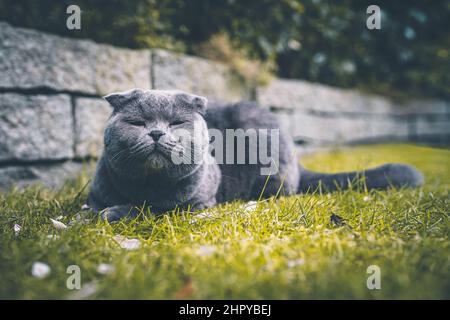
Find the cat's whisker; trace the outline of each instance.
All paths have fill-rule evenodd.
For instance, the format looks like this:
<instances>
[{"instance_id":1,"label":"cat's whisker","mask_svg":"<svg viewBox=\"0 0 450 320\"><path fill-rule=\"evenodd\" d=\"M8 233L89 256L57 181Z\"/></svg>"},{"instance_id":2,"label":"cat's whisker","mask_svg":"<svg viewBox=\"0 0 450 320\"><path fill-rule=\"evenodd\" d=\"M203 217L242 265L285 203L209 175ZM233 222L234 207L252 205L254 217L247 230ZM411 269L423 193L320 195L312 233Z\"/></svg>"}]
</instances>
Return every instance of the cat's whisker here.
<instances>
[{"instance_id":1,"label":"cat's whisker","mask_svg":"<svg viewBox=\"0 0 450 320\"><path fill-rule=\"evenodd\" d=\"M115 154L111 159L111 160L115 160L116 158L122 154L127 151L127 149L123 149L125 150L122 150Z\"/></svg>"},{"instance_id":2,"label":"cat's whisker","mask_svg":"<svg viewBox=\"0 0 450 320\"><path fill-rule=\"evenodd\" d=\"M129 151L130 152L126 154L128 158L128 154L135 154L137 149L146 143L146 141L141 141L137 143L129 148L126 148L120 151L114 155L111 159L111 161L113 161L123 156L125 152Z\"/></svg>"},{"instance_id":3,"label":"cat's whisker","mask_svg":"<svg viewBox=\"0 0 450 320\"><path fill-rule=\"evenodd\" d=\"M140 152L138 151L143 145L144 147L147 143L147 141L143 140L141 141L140 141L134 145L130 148L130 153L131 153L135 154L133 153Z\"/></svg>"}]
</instances>

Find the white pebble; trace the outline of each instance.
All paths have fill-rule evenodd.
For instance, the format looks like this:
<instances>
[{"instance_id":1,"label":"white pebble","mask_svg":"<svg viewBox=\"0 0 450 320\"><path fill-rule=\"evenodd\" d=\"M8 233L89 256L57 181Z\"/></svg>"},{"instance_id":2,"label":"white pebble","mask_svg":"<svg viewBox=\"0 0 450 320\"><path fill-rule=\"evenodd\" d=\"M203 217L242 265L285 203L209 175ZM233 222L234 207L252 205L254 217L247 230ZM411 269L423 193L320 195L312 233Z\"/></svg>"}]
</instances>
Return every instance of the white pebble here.
<instances>
[{"instance_id":1,"label":"white pebble","mask_svg":"<svg viewBox=\"0 0 450 320\"><path fill-rule=\"evenodd\" d=\"M13 228L14 230L15 236L19 236L18 235L20 232L22 228L19 224L14 224Z\"/></svg>"},{"instance_id":2,"label":"white pebble","mask_svg":"<svg viewBox=\"0 0 450 320\"><path fill-rule=\"evenodd\" d=\"M206 211L197 214L193 216L192 217L189 221L190 224L195 224L198 220L209 219L213 219L215 215L213 212L210 212Z\"/></svg>"},{"instance_id":3,"label":"white pebble","mask_svg":"<svg viewBox=\"0 0 450 320\"><path fill-rule=\"evenodd\" d=\"M113 265L104 263L102 263L97 266L97 272L104 275L109 274L115 271L115 269Z\"/></svg>"},{"instance_id":4,"label":"white pebble","mask_svg":"<svg viewBox=\"0 0 450 320\"><path fill-rule=\"evenodd\" d=\"M60 236L59 235L49 234L48 236L47 234L47 239L52 240L56 240L60 239Z\"/></svg>"},{"instance_id":5,"label":"white pebble","mask_svg":"<svg viewBox=\"0 0 450 320\"><path fill-rule=\"evenodd\" d=\"M216 247L207 245L201 245L197 250L197 254L200 256L210 256L216 252Z\"/></svg>"},{"instance_id":6,"label":"white pebble","mask_svg":"<svg viewBox=\"0 0 450 320\"><path fill-rule=\"evenodd\" d=\"M291 268L302 265L305 263L305 260L300 258L301 259L289 260L287 264L288 268Z\"/></svg>"},{"instance_id":7,"label":"white pebble","mask_svg":"<svg viewBox=\"0 0 450 320\"><path fill-rule=\"evenodd\" d=\"M247 202L247 203L243 205L244 212L249 213L255 211L257 207L257 201L251 201Z\"/></svg>"},{"instance_id":8,"label":"white pebble","mask_svg":"<svg viewBox=\"0 0 450 320\"><path fill-rule=\"evenodd\" d=\"M46 277L50 274L51 270L51 269L47 264L40 262L34 262L32 266L31 274L35 277L41 279L45 278Z\"/></svg>"}]
</instances>

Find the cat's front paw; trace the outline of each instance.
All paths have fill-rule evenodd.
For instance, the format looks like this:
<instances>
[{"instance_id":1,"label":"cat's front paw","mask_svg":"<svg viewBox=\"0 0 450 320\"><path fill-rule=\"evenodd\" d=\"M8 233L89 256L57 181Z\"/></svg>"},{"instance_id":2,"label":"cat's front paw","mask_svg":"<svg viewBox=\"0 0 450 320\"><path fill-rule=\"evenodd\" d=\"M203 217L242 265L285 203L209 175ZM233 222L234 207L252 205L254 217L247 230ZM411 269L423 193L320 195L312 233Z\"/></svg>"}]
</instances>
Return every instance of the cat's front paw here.
<instances>
[{"instance_id":1,"label":"cat's front paw","mask_svg":"<svg viewBox=\"0 0 450 320\"><path fill-rule=\"evenodd\" d=\"M112 206L114 207L110 207L106 208L100 212L102 218L110 223L112 222L116 222L125 217L128 217L130 213L130 209L132 209L128 206Z\"/></svg>"},{"instance_id":2,"label":"cat's front paw","mask_svg":"<svg viewBox=\"0 0 450 320\"><path fill-rule=\"evenodd\" d=\"M206 209L212 207L216 205L216 200L215 198L211 198L211 199L202 202L198 202L192 205L190 208L191 211L197 211Z\"/></svg>"}]
</instances>

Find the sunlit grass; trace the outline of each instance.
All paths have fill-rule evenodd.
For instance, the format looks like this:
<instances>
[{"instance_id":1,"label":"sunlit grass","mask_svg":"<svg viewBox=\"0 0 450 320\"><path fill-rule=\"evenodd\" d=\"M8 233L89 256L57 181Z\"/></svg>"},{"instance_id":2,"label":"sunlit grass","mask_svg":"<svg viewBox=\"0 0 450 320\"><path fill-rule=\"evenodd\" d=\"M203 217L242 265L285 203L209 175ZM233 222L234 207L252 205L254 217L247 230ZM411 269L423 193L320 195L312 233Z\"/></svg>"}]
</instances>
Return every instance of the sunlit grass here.
<instances>
[{"instance_id":1,"label":"sunlit grass","mask_svg":"<svg viewBox=\"0 0 450 320\"><path fill-rule=\"evenodd\" d=\"M37 187L0 195L0 298L53 298L62 299L74 297L97 298L180 298L205 299L231 298L248 299L359 298L450 298L449 203L450 151L403 145L386 145L361 147L307 156L301 161L307 168L329 172L367 167L386 162L398 161L415 165L425 173L426 184L423 188L413 189L365 192L348 190L329 194L301 195L263 201L253 210L244 207L245 202L235 202L210 209L202 217L189 213L164 215L161 219L147 216L142 220L110 225L97 219L85 225L76 224L63 231L55 231L49 219L63 215L61 221L67 224L80 212L87 190L82 190L89 178L84 175L56 192ZM66 268L74 263L81 268L81 283L85 289L79 292L66 289ZM381 269L381 290L369 290L366 285L368 265L378 265ZM44 280L31 276L31 266L37 260L49 265L52 271ZM117 235L140 239L141 247L135 250L125 250L113 239ZM98 273L97 268L102 262L111 265L115 270L105 275ZM333 213L345 219L345 225L335 225L329 219ZM14 235L13 224L19 224L22 228L18 235ZM60 235L58 239L47 239L50 234Z\"/></svg>"}]
</instances>

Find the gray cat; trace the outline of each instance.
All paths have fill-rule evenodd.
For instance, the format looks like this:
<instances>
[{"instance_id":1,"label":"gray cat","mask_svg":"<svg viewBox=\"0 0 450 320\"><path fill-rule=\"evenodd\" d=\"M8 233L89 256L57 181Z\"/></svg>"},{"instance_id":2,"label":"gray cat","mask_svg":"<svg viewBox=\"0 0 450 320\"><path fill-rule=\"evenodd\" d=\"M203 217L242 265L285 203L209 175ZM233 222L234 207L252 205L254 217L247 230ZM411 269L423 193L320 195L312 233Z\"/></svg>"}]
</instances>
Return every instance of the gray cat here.
<instances>
[{"instance_id":1,"label":"gray cat","mask_svg":"<svg viewBox=\"0 0 450 320\"><path fill-rule=\"evenodd\" d=\"M395 187L414 187L423 184L423 177L415 168L402 164L388 164L361 172L330 174L312 172L300 167L294 153L294 144L288 135L280 128L275 116L255 103L217 104L207 110L207 100L203 97L178 91L153 90L147 91L136 89L120 93L114 93L104 97L114 109L106 127L104 138L104 151L98 163L96 172L88 198L88 204L96 211L100 211L108 221L116 221L126 216L135 217L139 207L145 206L156 214L167 212L176 208L198 210L236 199L249 200L269 197L280 194L287 195L302 193L319 189L329 191L347 187L349 183L362 178L369 189ZM273 136L269 134L257 135L253 142L253 149L247 148L242 152L231 138L212 149L208 129L212 129L226 137L227 128L262 131L279 129L279 135ZM270 162L264 161L260 153L263 147L271 151ZM270 169L274 164L277 170L272 174L261 174L263 168ZM218 161L215 153L220 153L227 157L227 161ZM174 161L174 154L180 159L189 161ZM249 146L251 141L248 136L245 141Z\"/></svg>"}]
</instances>

